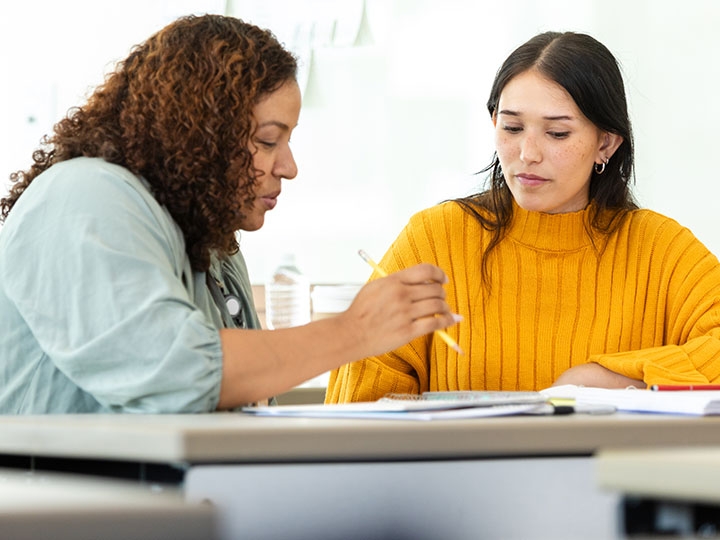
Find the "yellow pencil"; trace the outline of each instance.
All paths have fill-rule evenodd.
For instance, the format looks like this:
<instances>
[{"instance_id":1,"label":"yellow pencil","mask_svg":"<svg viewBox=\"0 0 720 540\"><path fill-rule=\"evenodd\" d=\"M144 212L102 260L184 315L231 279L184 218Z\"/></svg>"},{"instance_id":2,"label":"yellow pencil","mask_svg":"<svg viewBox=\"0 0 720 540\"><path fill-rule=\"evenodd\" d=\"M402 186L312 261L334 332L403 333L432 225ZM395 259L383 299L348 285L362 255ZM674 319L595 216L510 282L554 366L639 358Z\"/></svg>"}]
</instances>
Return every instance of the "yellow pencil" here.
<instances>
[{"instance_id":1,"label":"yellow pencil","mask_svg":"<svg viewBox=\"0 0 720 540\"><path fill-rule=\"evenodd\" d=\"M383 277L387 276L387 272L386 272L363 250L359 250L358 252L361 258L367 262L379 275ZM443 330L436 330L435 333L445 341L445 343L460 354L464 354L462 350L449 334Z\"/></svg>"}]
</instances>

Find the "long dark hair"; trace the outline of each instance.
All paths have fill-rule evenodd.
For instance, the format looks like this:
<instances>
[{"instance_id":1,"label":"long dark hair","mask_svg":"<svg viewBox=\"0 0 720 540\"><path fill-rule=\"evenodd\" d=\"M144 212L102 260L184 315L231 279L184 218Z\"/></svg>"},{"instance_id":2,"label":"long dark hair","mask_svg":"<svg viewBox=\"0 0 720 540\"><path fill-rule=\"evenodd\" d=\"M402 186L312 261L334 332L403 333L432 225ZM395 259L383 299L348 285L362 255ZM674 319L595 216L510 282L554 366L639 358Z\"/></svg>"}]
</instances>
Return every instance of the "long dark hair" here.
<instances>
[{"instance_id":1,"label":"long dark hair","mask_svg":"<svg viewBox=\"0 0 720 540\"><path fill-rule=\"evenodd\" d=\"M487 104L490 117L494 117L502 91L512 78L530 69L536 69L544 76L563 87L573 99L582 113L599 129L622 136L622 143L610 159L602 175L592 172L589 193L590 200L594 202L589 224L597 232L608 234L619 226L627 212L638 207L630 187L633 177L634 155L632 129L629 117L623 79L617 60L605 46L589 35L571 32L545 32L534 37L511 53L496 74ZM501 240L512 218L512 195L505 180L496 152L492 161L481 173L490 172L487 189L477 194L455 200L493 234L483 254L483 277L487 281L487 255Z\"/></svg>"},{"instance_id":2,"label":"long dark hair","mask_svg":"<svg viewBox=\"0 0 720 540\"><path fill-rule=\"evenodd\" d=\"M208 270L211 252L232 253L238 250L235 234L243 219L243 211L254 199L253 186L256 175L248 144L252 129L252 109L262 98L296 77L297 61L269 32L235 18L217 15L182 17L134 48L88 99L85 105L73 109L54 128L53 134L45 138L43 147L35 151L30 169L11 174L13 186L8 196L0 201L0 220L5 220L18 199L37 176L55 163L81 156L98 157L122 166L146 179L159 203L165 205L183 232L191 266L198 271Z\"/></svg>"}]
</instances>

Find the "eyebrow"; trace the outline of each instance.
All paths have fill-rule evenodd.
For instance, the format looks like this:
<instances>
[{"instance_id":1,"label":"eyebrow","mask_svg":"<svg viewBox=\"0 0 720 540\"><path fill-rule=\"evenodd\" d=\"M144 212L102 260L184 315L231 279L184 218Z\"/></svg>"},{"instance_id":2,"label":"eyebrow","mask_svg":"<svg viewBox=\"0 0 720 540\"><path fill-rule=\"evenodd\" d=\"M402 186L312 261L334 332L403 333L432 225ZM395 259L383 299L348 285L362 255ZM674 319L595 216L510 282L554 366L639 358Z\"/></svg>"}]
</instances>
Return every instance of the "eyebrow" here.
<instances>
[{"instance_id":1,"label":"eyebrow","mask_svg":"<svg viewBox=\"0 0 720 540\"><path fill-rule=\"evenodd\" d=\"M263 123L259 125L257 129L264 128L262 127L274 126L284 130L288 130L290 129L288 125L278 121L272 120Z\"/></svg>"},{"instance_id":2,"label":"eyebrow","mask_svg":"<svg viewBox=\"0 0 720 540\"><path fill-rule=\"evenodd\" d=\"M558 115L556 116L546 116L542 117L546 120L554 121L561 120L571 121L575 119L573 116L565 115ZM501 110L498 114L518 117L522 115L520 112L509 110Z\"/></svg>"}]
</instances>

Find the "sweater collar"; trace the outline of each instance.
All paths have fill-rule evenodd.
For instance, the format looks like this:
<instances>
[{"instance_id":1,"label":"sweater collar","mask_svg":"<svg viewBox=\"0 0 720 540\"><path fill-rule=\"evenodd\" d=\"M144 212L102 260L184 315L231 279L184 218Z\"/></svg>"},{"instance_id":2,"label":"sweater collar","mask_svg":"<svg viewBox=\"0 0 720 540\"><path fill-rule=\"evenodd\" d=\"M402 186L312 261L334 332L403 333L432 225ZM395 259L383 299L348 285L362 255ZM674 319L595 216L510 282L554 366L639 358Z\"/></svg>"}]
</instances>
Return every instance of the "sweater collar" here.
<instances>
[{"instance_id":1,"label":"sweater collar","mask_svg":"<svg viewBox=\"0 0 720 540\"><path fill-rule=\"evenodd\" d=\"M589 223L592 203L582 210L568 213L553 214L524 210L513 200L513 217L507 232L509 237L520 243L537 249L549 251L570 251L580 249L593 244L589 233L590 227Z\"/></svg>"}]
</instances>

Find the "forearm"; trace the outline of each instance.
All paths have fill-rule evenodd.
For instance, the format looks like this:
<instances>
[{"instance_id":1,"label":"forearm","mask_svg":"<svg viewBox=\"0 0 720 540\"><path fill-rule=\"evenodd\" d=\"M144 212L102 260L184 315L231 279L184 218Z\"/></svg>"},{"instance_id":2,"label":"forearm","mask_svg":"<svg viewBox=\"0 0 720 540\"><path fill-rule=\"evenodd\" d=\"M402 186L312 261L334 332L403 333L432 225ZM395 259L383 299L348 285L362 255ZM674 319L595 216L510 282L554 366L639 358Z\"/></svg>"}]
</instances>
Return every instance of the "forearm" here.
<instances>
[{"instance_id":1,"label":"forearm","mask_svg":"<svg viewBox=\"0 0 720 540\"><path fill-rule=\"evenodd\" d=\"M288 390L313 377L363 356L364 348L360 336L351 331L339 316L314 322L300 327L274 330L221 330L221 339L223 354L223 374L218 409L226 409L261 400Z\"/></svg>"},{"instance_id":2,"label":"forearm","mask_svg":"<svg viewBox=\"0 0 720 540\"><path fill-rule=\"evenodd\" d=\"M458 318L450 312L446 302L443 285L448 279L440 269L431 265L421 264L368 283L362 288L347 311L335 317L314 322L301 327L269 331L255 330L222 330L223 374L218 408L227 408L267 398L291 388L301 382L346 363L393 350L419 336L433 332L458 322Z\"/></svg>"},{"instance_id":3,"label":"forearm","mask_svg":"<svg viewBox=\"0 0 720 540\"><path fill-rule=\"evenodd\" d=\"M591 361L590 363L579 365L569 369L560 375L552 386L559 386L568 384L603 388L625 388L631 386L638 388L645 388L646 384L642 380L634 379L613 371Z\"/></svg>"}]
</instances>

